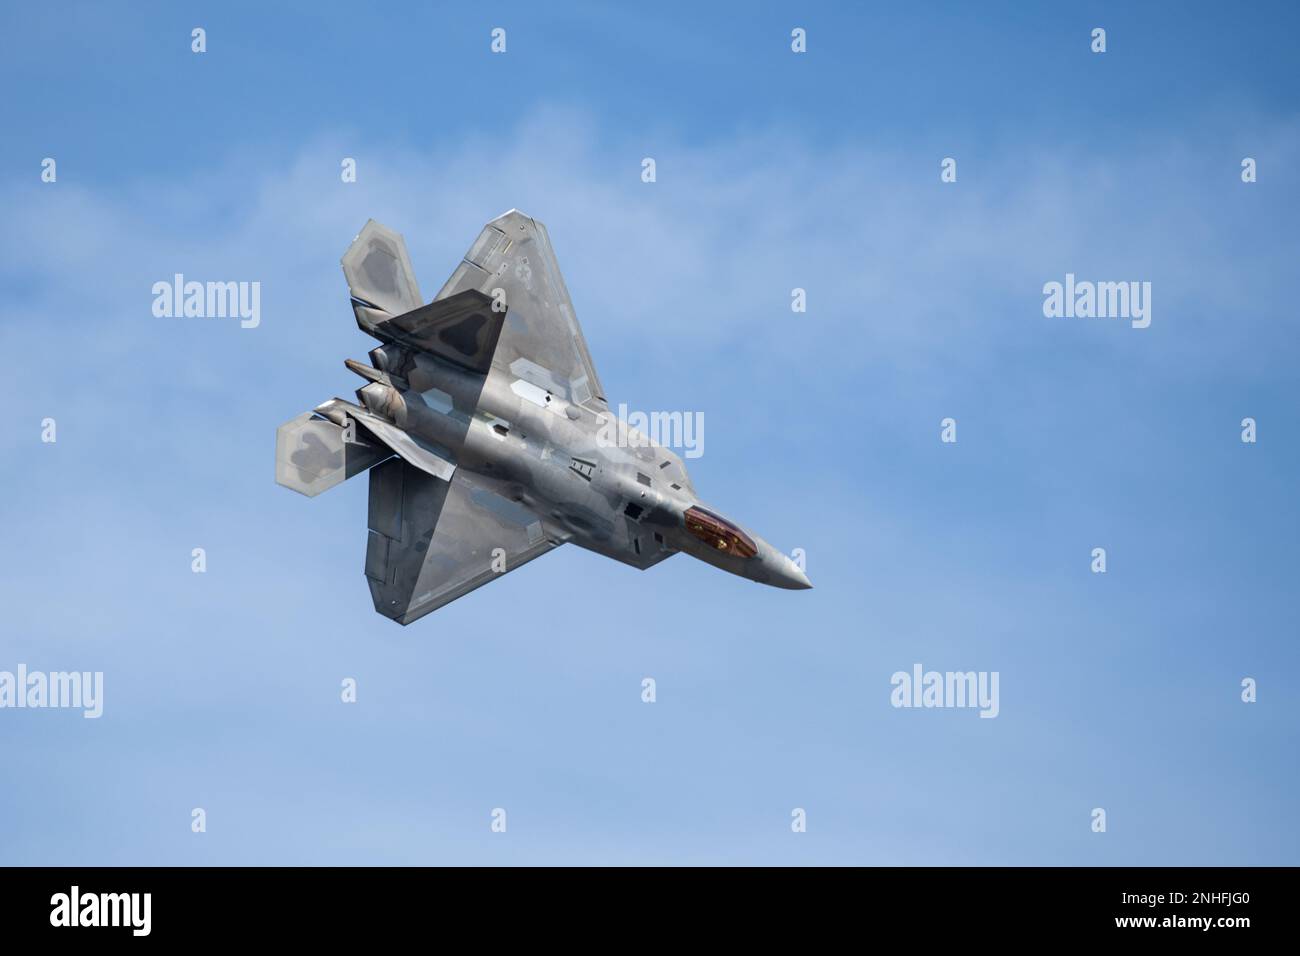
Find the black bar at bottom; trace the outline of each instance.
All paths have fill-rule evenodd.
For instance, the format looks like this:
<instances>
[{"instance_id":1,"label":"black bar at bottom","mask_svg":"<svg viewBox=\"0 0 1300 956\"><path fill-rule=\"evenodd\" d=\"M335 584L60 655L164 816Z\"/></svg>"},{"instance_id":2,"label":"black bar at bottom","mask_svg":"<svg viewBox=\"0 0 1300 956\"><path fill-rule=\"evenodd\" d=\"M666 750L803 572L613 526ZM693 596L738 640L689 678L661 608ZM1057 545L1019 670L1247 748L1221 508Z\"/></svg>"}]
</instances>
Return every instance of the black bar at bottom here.
<instances>
[{"instance_id":1,"label":"black bar at bottom","mask_svg":"<svg viewBox=\"0 0 1300 956\"><path fill-rule=\"evenodd\" d=\"M343 939L428 938L429 931L489 933L492 939L541 927L573 937L625 933L667 943L691 927L736 938L786 936L808 940L846 932L868 940L881 930L921 932L925 941L953 938L988 940L1096 936L1145 940L1205 938L1228 943L1255 933L1284 934L1292 917L1288 904L1298 874L1295 868L1182 868L612 869L246 868L9 868L0 871L0 916L7 941L36 935L92 944L134 938L206 944L282 938L337 943Z\"/></svg>"}]
</instances>

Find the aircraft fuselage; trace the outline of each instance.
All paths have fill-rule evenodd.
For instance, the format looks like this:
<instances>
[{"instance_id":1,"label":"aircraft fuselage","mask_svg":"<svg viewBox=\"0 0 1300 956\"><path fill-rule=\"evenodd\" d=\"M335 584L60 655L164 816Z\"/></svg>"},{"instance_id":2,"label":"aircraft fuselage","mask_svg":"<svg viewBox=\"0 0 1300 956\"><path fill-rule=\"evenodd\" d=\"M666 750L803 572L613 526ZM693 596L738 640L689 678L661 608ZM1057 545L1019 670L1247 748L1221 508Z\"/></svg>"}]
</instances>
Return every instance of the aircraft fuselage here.
<instances>
[{"instance_id":1,"label":"aircraft fuselage","mask_svg":"<svg viewBox=\"0 0 1300 956\"><path fill-rule=\"evenodd\" d=\"M376 380L357 391L364 405L422 442L450 453L452 461L494 485L503 498L525 505L546 519L548 533L596 552L639 567L647 566L667 553L682 551L733 574L778 587L798 590L812 586L791 559L758 536L705 507L684 488L662 475L663 449L607 412L596 413L526 381L471 373L439 359L388 344L370 353L380 370L394 369L407 388ZM752 544L752 550L721 535L709 536L707 527L690 530L686 517L695 508L729 526ZM618 522L631 521L629 533L619 534Z\"/></svg>"}]
</instances>

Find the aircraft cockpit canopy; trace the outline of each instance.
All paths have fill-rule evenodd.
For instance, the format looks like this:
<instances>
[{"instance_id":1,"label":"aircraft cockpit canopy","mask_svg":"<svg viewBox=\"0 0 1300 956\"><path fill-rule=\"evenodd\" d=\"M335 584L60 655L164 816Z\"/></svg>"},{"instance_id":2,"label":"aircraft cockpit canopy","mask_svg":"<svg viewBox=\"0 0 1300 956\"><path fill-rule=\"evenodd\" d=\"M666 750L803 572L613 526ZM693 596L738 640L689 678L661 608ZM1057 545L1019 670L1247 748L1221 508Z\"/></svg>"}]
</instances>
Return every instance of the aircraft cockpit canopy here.
<instances>
[{"instance_id":1,"label":"aircraft cockpit canopy","mask_svg":"<svg viewBox=\"0 0 1300 956\"><path fill-rule=\"evenodd\" d=\"M720 552L743 558L751 558L757 555L758 549L754 541L741 529L725 519L695 505L685 512L685 526L688 532Z\"/></svg>"}]
</instances>

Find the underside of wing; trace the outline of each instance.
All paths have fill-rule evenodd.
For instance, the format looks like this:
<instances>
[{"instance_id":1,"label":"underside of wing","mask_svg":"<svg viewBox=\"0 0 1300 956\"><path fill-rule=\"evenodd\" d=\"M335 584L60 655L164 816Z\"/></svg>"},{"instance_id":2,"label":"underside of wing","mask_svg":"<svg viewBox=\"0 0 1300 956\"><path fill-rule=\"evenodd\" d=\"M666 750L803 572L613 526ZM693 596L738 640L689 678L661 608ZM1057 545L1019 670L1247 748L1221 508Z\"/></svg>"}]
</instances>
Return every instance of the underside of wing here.
<instances>
[{"instance_id":1,"label":"underside of wing","mask_svg":"<svg viewBox=\"0 0 1300 956\"><path fill-rule=\"evenodd\" d=\"M466 254L465 258L437 295L436 301L474 288L508 308L492 365L514 379L523 379L566 400L598 412L605 407L605 397L544 225L514 209L487 224Z\"/></svg>"},{"instance_id":2,"label":"underside of wing","mask_svg":"<svg viewBox=\"0 0 1300 956\"><path fill-rule=\"evenodd\" d=\"M546 529L541 518L525 507L500 496L460 469L449 482L432 476L397 457L371 470L368 540L365 571L377 612L406 625L558 546L564 539Z\"/></svg>"}]
</instances>

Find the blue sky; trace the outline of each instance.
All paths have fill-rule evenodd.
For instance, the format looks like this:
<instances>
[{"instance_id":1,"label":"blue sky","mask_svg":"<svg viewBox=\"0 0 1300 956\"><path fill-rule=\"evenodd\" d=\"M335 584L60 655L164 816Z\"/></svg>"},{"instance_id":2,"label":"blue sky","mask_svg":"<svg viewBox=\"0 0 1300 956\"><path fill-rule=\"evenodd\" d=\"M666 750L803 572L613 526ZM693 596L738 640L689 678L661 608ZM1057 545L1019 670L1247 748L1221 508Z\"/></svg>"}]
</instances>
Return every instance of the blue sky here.
<instances>
[{"instance_id":1,"label":"blue sky","mask_svg":"<svg viewBox=\"0 0 1300 956\"><path fill-rule=\"evenodd\" d=\"M300 4L66 4L0 13L4 135L0 149L0 336L10 387L3 439L0 669L104 671L104 715L0 709L0 863L438 863L1295 864L1298 723L1295 300L1300 141L1291 5L1234 10L1202 4L934 5L868 13L837 4L671 5L391 4L376 12ZM814 591L769 590L680 556L643 573L567 547L404 629L374 614L363 579L365 481L307 500L273 483L274 427L355 383L341 359L365 356L337 260L368 217L404 232L426 296L450 273L484 222L514 206L546 222L610 402L705 414L705 456L688 464L701 496L784 549L804 548ZM262 283L262 324L153 317L151 285L174 275ZM892 708L890 675L920 662L928 669L999 672L1001 714ZM1042 286L1065 277L1153 283L1152 325L1044 317ZM507 54L489 53L489 30L507 29ZM342 157L358 159L358 182L339 182ZM190 53L192 27L207 28L208 53ZM789 52L794 26L808 29L808 53ZM791 288L807 288L808 313L790 312ZM1090 573L1092 548L1107 548L1107 574ZM942 158L958 160L957 183L939 182ZM358 680L358 703L339 702L343 678ZM1258 703L1240 701L1242 677L1258 680ZM942 418L957 419L958 442L939 442ZM1244 416L1258 420L1258 443L1240 442ZM1088 51L1095 26L1107 29L1107 53ZM58 182L40 182L42 158L57 159ZM206 548L208 572L190 573L193 547ZM1258 160L1258 183L1240 182L1245 156ZM494 807L508 811L508 832L489 832ZM656 158L658 182L640 182L644 156ZM190 832L193 807L206 809L207 833ZM807 833L790 832L794 807L807 810ZM40 442L45 417L57 419L57 443ZM1094 807L1106 808L1107 833L1090 831ZM640 701L645 676L657 680L657 703Z\"/></svg>"}]
</instances>

